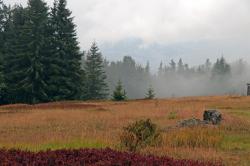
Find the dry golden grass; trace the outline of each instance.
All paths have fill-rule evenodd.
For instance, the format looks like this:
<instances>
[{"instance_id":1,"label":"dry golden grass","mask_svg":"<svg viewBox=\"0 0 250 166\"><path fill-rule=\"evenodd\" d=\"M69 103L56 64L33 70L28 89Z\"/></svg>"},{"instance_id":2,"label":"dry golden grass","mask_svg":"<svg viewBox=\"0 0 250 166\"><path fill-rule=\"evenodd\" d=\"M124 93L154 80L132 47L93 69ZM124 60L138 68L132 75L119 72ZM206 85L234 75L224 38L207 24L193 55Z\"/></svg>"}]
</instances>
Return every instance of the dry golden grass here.
<instances>
[{"instance_id":1,"label":"dry golden grass","mask_svg":"<svg viewBox=\"0 0 250 166\"><path fill-rule=\"evenodd\" d=\"M140 100L124 102L68 102L41 104L33 106L25 105L12 105L0 107L0 148L19 148L37 151L46 149L92 147L96 148L107 147L117 148L119 143L119 136L124 126L136 120L149 118L162 129L170 126L174 126L180 120L194 117L202 119L203 109L210 108L218 108L223 114L224 121L220 127L200 127L188 129L180 129L163 133L164 142L163 146L154 148L146 148L141 152L147 154L167 155L180 158L216 161L221 160L227 165L247 165L250 161L250 98L237 96L219 96L217 97L193 97L159 100Z\"/></svg>"}]
</instances>

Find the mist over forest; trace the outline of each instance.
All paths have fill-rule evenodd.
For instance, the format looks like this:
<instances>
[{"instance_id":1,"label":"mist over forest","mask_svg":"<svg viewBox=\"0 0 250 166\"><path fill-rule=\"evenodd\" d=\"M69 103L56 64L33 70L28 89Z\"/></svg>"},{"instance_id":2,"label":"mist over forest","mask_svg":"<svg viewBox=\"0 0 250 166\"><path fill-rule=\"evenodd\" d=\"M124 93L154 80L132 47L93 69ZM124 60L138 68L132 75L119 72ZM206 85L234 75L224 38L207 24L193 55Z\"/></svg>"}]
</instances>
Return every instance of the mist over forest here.
<instances>
[{"instance_id":1,"label":"mist over forest","mask_svg":"<svg viewBox=\"0 0 250 166\"><path fill-rule=\"evenodd\" d=\"M122 61L112 62L105 62L105 68L107 75L108 84L111 91L112 91L117 83L117 80L121 80L127 92L128 98L143 98L147 90L151 85L154 89L157 97L161 98L168 97L193 96L214 95L246 95L246 85L249 81L250 76L249 71L250 67L247 62L241 59L232 63L228 63L224 57L218 58L216 62L212 62L208 59L204 59L204 64L194 66L190 66L180 59L177 61L172 60L169 62L163 62L159 65L157 73L151 71L151 67L149 62L144 66L135 62L131 56L125 56Z\"/></svg>"}]
</instances>

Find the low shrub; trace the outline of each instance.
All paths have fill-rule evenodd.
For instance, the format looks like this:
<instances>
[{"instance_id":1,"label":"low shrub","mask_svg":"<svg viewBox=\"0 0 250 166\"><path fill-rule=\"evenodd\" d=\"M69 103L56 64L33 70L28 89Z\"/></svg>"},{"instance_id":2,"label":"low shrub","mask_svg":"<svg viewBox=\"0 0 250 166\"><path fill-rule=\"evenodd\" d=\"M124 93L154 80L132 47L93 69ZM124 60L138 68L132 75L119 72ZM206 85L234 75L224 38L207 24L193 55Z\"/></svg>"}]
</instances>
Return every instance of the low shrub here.
<instances>
[{"instance_id":1,"label":"low shrub","mask_svg":"<svg viewBox=\"0 0 250 166\"><path fill-rule=\"evenodd\" d=\"M150 119L146 119L148 120L143 120L137 121L134 123L130 124L126 127L124 127L123 132L121 135L120 139L122 148L124 148L129 151L133 152L138 151L143 148L147 146L156 146L161 144L162 140L162 138L160 133L158 130L156 125L152 123Z\"/></svg>"}]
</instances>

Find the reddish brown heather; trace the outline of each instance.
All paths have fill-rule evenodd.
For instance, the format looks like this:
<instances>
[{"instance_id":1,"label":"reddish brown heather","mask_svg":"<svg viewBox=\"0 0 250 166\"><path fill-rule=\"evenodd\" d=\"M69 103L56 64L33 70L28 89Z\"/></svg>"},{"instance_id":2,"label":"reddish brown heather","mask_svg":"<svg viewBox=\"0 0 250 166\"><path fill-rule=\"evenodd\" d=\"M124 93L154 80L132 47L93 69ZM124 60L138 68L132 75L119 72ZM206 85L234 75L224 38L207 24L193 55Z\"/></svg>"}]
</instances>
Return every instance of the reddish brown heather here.
<instances>
[{"instance_id":1,"label":"reddish brown heather","mask_svg":"<svg viewBox=\"0 0 250 166\"><path fill-rule=\"evenodd\" d=\"M64 150L50 151L35 153L11 150L11 151L0 150L0 165L5 166L11 165L12 166L26 165L39 166L61 166L65 165L84 166L144 166L220 166L220 164L215 164L189 160L175 160L171 158L167 157L144 156L137 154L123 152L119 152L108 149L99 150L91 149L80 149L78 150Z\"/></svg>"}]
</instances>

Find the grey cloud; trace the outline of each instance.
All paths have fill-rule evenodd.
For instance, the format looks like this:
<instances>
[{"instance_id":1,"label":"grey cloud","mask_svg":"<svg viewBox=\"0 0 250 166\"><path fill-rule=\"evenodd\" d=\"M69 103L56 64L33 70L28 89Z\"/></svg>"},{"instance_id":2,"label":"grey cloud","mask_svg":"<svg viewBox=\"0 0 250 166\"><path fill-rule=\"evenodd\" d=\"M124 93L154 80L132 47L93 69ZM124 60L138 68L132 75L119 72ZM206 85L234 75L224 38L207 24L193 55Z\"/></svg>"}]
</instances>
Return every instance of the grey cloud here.
<instances>
[{"instance_id":1,"label":"grey cloud","mask_svg":"<svg viewBox=\"0 0 250 166\"><path fill-rule=\"evenodd\" d=\"M148 47L153 50L155 45L160 45L167 49L175 50L177 46L181 46L185 43L205 43L210 40L210 43L201 47L206 54L221 54L218 52L229 52L227 56L232 59L236 58L232 56L237 51L239 57L248 58L249 49L244 43L249 42L250 36L250 4L249 0L118 0L86 0L82 1L76 0L68 0L69 8L72 9L75 19L80 42L83 48L86 49L94 39L104 46L108 43L107 45L113 45L127 39L141 39L140 45L131 53L140 52L140 47ZM181 50L182 46L178 49L182 52L186 51L183 56L189 56L188 60L196 58L204 60L204 55L199 55L194 51L198 45L187 44L188 49ZM8 3L21 3L25 4L27 0L7 0ZM119 50L118 48L110 47L107 48L103 47L104 50L113 49ZM177 57L180 51L171 53ZM158 58L164 58L165 55L162 53ZM52 0L47 0L48 4L52 5ZM220 43L216 46L212 43ZM147 55L153 59L153 55ZM110 54L106 56L112 57ZM174 45L176 47L170 48ZM212 48L216 50L211 51Z\"/></svg>"}]
</instances>

